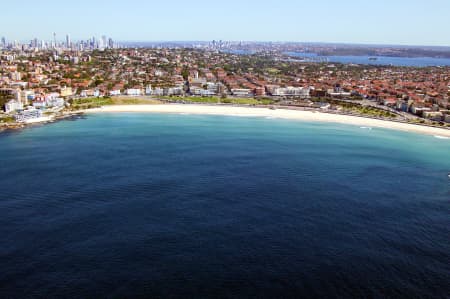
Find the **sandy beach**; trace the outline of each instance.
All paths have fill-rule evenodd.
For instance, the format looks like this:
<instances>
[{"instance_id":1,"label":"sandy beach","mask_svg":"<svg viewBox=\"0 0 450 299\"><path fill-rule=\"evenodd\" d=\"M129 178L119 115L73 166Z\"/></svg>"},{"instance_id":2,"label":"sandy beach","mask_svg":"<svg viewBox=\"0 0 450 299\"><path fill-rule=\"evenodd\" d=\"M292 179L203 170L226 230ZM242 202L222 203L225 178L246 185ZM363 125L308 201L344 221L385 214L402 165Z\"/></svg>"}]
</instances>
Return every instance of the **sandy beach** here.
<instances>
[{"instance_id":1,"label":"sandy beach","mask_svg":"<svg viewBox=\"0 0 450 299\"><path fill-rule=\"evenodd\" d=\"M383 128L417 133L431 135L442 138L450 138L450 130L404 123L346 115L333 114L310 111L306 111L282 109L273 110L268 108L242 107L213 105L177 104L162 104L160 105L119 105L105 106L100 108L85 110L84 113L96 113L137 112L160 113L200 114L205 115L225 115L255 117L266 117L306 121L312 121L338 123L373 128Z\"/></svg>"}]
</instances>

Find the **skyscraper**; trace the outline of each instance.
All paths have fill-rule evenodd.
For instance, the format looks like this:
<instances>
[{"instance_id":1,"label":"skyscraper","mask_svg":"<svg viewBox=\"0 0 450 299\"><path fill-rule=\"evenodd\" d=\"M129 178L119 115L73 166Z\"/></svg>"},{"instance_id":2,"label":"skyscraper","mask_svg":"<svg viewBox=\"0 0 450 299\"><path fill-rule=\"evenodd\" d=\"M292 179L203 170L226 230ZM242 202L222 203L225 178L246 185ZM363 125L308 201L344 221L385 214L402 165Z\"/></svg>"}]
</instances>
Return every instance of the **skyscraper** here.
<instances>
[{"instance_id":1,"label":"skyscraper","mask_svg":"<svg viewBox=\"0 0 450 299\"><path fill-rule=\"evenodd\" d=\"M102 47L108 48L106 47L108 47L107 38L104 34L101 39L102 43Z\"/></svg>"},{"instance_id":2,"label":"skyscraper","mask_svg":"<svg viewBox=\"0 0 450 299\"><path fill-rule=\"evenodd\" d=\"M92 37L91 44L91 48L95 49L99 47L97 47L97 42L95 37Z\"/></svg>"},{"instance_id":3,"label":"skyscraper","mask_svg":"<svg viewBox=\"0 0 450 299\"><path fill-rule=\"evenodd\" d=\"M113 47L114 49L114 42L111 37L110 39L109 37L108 46L108 47L112 49Z\"/></svg>"},{"instance_id":4,"label":"skyscraper","mask_svg":"<svg viewBox=\"0 0 450 299\"><path fill-rule=\"evenodd\" d=\"M68 33L66 36L66 48L71 48L71 43L70 36Z\"/></svg>"}]
</instances>

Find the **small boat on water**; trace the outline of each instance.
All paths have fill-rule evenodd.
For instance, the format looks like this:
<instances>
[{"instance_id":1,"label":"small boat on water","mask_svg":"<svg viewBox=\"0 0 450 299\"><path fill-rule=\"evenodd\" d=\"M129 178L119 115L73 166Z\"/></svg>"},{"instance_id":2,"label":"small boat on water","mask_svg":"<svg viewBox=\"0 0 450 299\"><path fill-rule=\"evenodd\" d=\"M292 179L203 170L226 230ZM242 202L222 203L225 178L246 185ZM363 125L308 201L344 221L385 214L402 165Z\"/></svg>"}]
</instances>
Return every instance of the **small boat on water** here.
<instances>
[{"instance_id":1,"label":"small boat on water","mask_svg":"<svg viewBox=\"0 0 450 299\"><path fill-rule=\"evenodd\" d=\"M375 61L379 59L376 57L369 57L370 62L371 61Z\"/></svg>"}]
</instances>

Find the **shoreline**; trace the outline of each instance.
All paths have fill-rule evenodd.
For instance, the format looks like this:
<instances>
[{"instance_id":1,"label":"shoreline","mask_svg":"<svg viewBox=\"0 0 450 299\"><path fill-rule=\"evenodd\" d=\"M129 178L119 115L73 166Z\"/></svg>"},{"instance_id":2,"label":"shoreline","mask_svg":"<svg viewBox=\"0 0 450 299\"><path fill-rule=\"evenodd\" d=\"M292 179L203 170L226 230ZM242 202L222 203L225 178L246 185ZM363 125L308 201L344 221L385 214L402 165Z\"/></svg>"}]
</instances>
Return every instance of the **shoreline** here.
<instances>
[{"instance_id":1,"label":"shoreline","mask_svg":"<svg viewBox=\"0 0 450 299\"><path fill-rule=\"evenodd\" d=\"M318 111L309 111L279 108L275 110L268 108L218 105L180 104L158 104L154 105L122 105L104 106L100 108L94 108L81 111L86 114L93 113L117 113L122 112L145 113L166 113L185 114L208 115L222 115L252 117L265 117L314 122L337 123L358 126L382 128L428 135L444 138L450 138L450 130L442 128L431 127L385 120L368 118L357 116L338 114L326 113Z\"/></svg>"},{"instance_id":2,"label":"shoreline","mask_svg":"<svg viewBox=\"0 0 450 299\"><path fill-rule=\"evenodd\" d=\"M40 125L44 125L48 124L67 119L78 116L83 114L85 112L79 111L75 111L73 112L66 112L61 115L55 115L48 117L44 117L26 122L22 122L6 123L0 124L0 133L10 131L14 131Z\"/></svg>"}]
</instances>

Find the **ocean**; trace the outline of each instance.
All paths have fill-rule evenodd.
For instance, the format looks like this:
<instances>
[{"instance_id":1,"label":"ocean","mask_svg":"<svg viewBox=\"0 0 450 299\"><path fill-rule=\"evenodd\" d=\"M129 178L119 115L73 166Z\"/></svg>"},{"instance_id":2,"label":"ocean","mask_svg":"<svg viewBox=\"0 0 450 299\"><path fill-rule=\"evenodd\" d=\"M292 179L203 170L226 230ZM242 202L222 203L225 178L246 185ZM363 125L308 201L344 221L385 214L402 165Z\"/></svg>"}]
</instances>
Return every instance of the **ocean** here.
<instances>
[{"instance_id":1,"label":"ocean","mask_svg":"<svg viewBox=\"0 0 450 299\"><path fill-rule=\"evenodd\" d=\"M450 140L434 137L374 128L250 117L164 114L112 113L95 115L0 134L0 298L378 298L448 298L450 291Z\"/></svg>"}]
</instances>

